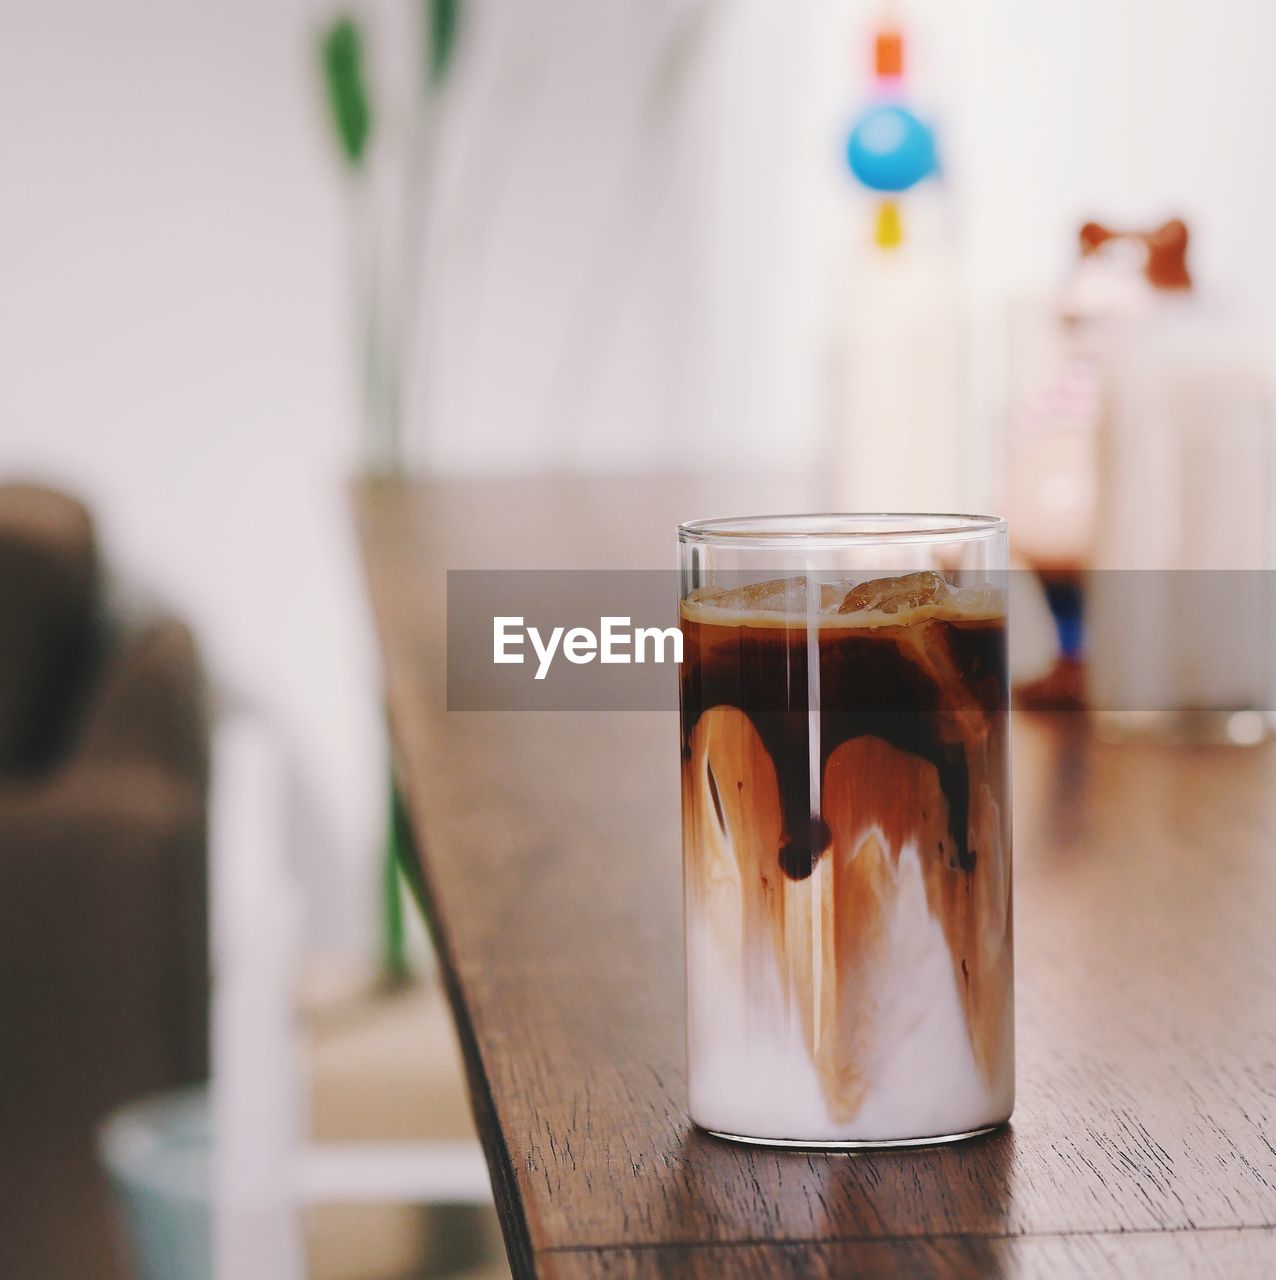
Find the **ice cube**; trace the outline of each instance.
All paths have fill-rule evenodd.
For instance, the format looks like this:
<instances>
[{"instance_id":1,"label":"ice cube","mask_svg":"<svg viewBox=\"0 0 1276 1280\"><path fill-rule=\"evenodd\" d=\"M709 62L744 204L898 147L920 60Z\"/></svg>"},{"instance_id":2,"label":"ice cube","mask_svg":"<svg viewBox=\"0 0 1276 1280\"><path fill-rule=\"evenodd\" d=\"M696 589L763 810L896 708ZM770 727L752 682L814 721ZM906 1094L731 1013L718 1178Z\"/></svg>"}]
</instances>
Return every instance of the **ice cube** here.
<instances>
[{"instance_id":1,"label":"ice cube","mask_svg":"<svg viewBox=\"0 0 1276 1280\"><path fill-rule=\"evenodd\" d=\"M944 599L951 591L942 574L934 571L920 571L896 577L879 578L864 582L847 592L838 610L839 614L858 612L879 612L890 614L909 611L923 605Z\"/></svg>"}]
</instances>

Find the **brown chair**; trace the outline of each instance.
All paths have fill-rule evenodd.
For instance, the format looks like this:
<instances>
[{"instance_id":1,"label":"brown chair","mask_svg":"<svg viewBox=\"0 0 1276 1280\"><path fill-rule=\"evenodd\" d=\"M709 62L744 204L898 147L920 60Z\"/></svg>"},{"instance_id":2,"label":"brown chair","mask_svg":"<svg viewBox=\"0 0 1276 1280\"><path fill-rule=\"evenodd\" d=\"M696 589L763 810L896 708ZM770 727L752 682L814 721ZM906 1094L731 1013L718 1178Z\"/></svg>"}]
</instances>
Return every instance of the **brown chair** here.
<instances>
[{"instance_id":1,"label":"brown chair","mask_svg":"<svg viewBox=\"0 0 1276 1280\"><path fill-rule=\"evenodd\" d=\"M54 1280L125 1276L107 1185L94 1157L94 1132L105 1113L124 1101L206 1076L207 1066L206 810L208 741L203 681L191 633L171 617L121 624L105 616L92 521L81 503L47 489L0 485L0 1275Z\"/></svg>"}]
</instances>

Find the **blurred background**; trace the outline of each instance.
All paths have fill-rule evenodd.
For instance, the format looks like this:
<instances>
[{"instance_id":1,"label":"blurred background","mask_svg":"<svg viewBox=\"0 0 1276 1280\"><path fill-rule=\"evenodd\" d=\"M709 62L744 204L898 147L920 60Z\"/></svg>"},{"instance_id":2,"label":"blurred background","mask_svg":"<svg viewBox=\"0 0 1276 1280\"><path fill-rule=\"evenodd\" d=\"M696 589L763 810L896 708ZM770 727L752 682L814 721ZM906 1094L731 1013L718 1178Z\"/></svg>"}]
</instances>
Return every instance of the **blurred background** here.
<instances>
[{"instance_id":1,"label":"blurred background","mask_svg":"<svg viewBox=\"0 0 1276 1280\"><path fill-rule=\"evenodd\" d=\"M206 866L229 914L226 973L277 973L287 1006L259 992L230 1001L236 1028L301 1017L302 1037L227 1062L231 1082L296 1068L310 1081L301 1131L360 1146L339 1169L318 1161L316 1201L336 1205L298 1240L267 1225L249 1253L282 1276L302 1252L313 1276L408 1276L500 1264L452 1047L426 949L386 895L387 771L376 662L348 506L356 476L712 470L820 476L830 501L847 508L1002 509L1054 615L1020 665L1028 700L1079 706L1079 576L1088 568L1267 570L1271 555L1276 183L1261 123L1276 114L1276 8L1254 0L1029 6L1010 0L540 0L221 1L0 2L0 107L6 120L0 234L0 806L0 913L10 927L0 967L0 1072L6 1097L38 1076L42 1101L0 1111L0 1272L17 1275L179 1275L167 1218L136 1187L191 1177L183 1202L200 1223L210 1115L255 1103L164 1092L207 1073ZM1234 741L1263 735L1267 671L1222 696ZM145 1097L102 1148L132 1217L109 1196L94 1138L109 1111ZM451 1203L453 1217L386 1216L381 1200ZM267 885L296 903L295 919L256 914ZM244 880L244 850L258 848L280 879ZM388 1083L376 1073L404 1056L429 1065ZM1175 685L1155 705L1202 700ZM407 1155L366 1144L411 1138Z\"/></svg>"}]
</instances>

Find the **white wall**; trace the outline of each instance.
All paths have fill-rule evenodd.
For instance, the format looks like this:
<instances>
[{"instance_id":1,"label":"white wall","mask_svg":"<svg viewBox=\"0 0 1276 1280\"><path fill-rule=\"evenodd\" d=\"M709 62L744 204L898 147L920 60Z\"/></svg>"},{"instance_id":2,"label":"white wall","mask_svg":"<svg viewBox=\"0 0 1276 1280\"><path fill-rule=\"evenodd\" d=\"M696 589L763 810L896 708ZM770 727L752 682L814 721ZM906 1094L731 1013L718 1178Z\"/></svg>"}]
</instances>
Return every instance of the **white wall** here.
<instances>
[{"instance_id":1,"label":"white wall","mask_svg":"<svg viewBox=\"0 0 1276 1280\"><path fill-rule=\"evenodd\" d=\"M326 938L366 937L384 778L375 671L342 486L357 456L344 198L315 80L313 30L328 7L319 0L64 0L0 0L0 110L6 123L0 213L0 471L43 474L81 489L94 503L115 559L161 588L197 625L216 670L277 709L312 797L310 853L331 843ZM829 317L854 298L840 266L854 214L839 162L870 7L836 0L474 0L440 141L409 409L416 459L446 471L814 461L821 455L831 381ZM918 54L947 108L952 175L972 278L989 303L1009 289L1048 283L1067 261L1077 220L1092 213L1139 221L1182 210L1194 221L1202 281L1260 305L1276 283L1276 181L1264 155L1264 124L1276 114L1276 8L1253 0L1076 0L1068 5L917 0ZM410 0L374 0L376 73L400 95L411 72ZM379 105L382 129L395 128L394 98Z\"/></svg>"},{"instance_id":2,"label":"white wall","mask_svg":"<svg viewBox=\"0 0 1276 1280\"><path fill-rule=\"evenodd\" d=\"M1188 219L1194 233L1192 256L1199 282L1248 306L1268 308L1276 280L1276 239L1268 231L1276 217L1276 167L1271 163L1263 133L1276 107L1276 82L1270 70L1276 51L1276 7L1259 0L1119 0L1078 0L1070 4L1025 4L1017 0L983 0L971 7L961 126L971 144L963 154L966 229L974 268L988 289L1046 282L1063 266L1080 222L1091 216L1140 226L1177 213Z\"/></svg>"},{"instance_id":3,"label":"white wall","mask_svg":"<svg viewBox=\"0 0 1276 1280\"><path fill-rule=\"evenodd\" d=\"M436 198L428 233L421 343L409 411L421 459L446 471L557 466L607 467L675 462L745 466L782 457L799 467L809 458L820 419L810 360L825 340L816 323L824 313L831 201L837 191L838 138L827 118L836 54L826 35L842 6L823 0L779 6L768 0L676 0L599 4L594 0L543 0L535 5L476 4L442 130Z\"/></svg>"}]
</instances>

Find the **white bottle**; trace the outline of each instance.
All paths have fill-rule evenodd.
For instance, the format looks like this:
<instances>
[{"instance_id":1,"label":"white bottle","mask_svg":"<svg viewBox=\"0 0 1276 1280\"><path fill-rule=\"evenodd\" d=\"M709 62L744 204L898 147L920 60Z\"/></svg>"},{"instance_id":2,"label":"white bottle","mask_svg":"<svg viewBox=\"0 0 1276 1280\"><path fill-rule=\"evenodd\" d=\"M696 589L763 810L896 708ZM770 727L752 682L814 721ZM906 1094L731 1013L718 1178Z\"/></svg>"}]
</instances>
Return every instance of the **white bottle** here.
<instances>
[{"instance_id":1,"label":"white bottle","mask_svg":"<svg viewBox=\"0 0 1276 1280\"><path fill-rule=\"evenodd\" d=\"M867 246L855 261L845 313L834 458L837 488L842 509L853 511L959 512L965 509L963 330L959 281L953 255L938 236L928 234L915 197L910 197L910 225L901 243L890 248Z\"/></svg>"}]
</instances>

